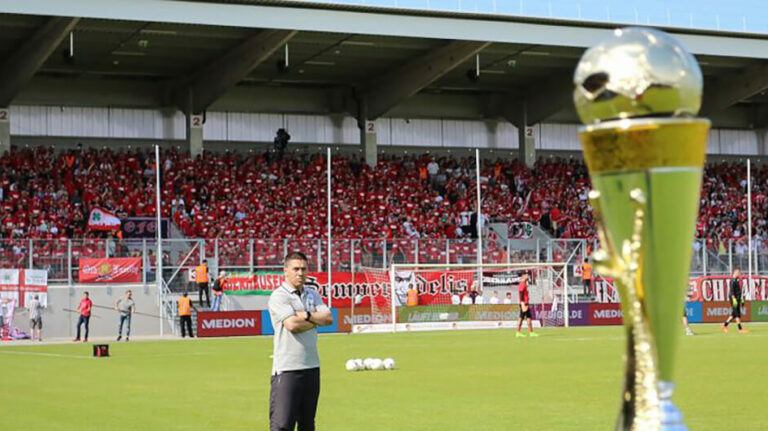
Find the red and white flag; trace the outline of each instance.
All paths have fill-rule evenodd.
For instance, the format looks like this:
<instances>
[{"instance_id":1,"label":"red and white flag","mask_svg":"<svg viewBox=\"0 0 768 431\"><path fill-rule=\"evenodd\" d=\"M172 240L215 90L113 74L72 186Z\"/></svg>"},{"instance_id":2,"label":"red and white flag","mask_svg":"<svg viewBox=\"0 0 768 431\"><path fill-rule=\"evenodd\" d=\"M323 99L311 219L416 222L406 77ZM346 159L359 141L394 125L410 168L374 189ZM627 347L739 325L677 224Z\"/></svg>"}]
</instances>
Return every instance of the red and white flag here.
<instances>
[{"instance_id":1,"label":"red and white flag","mask_svg":"<svg viewBox=\"0 0 768 431\"><path fill-rule=\"evenodd\" d=\"M100 208L93 208L90 213L87 227L88 229L104 231L115 231L120 229L121 221L116 215Z\"/></svg>"}]
</instances>

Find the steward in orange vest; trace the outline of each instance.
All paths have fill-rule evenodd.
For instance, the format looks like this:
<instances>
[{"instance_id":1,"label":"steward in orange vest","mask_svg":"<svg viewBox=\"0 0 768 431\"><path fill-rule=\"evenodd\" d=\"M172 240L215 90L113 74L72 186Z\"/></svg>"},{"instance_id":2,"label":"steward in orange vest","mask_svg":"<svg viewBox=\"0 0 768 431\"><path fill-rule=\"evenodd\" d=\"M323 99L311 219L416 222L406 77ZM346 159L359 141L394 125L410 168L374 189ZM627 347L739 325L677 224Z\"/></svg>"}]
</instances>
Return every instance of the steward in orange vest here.
<instances>
[{"instance_id":1,"label":"steward in orange vest","mask_svg":"<svg viewBox=\"0 0 768 431\"><path fill-rule=\"evenodd\" d=\"M203 263L195 268L195 281L198 283L208 283L209 281L208 273L207 260L204 260Z\"/></svg>"},{"instance_id":2,"label":"steward in orange vest","mask_svg":"<svg viewBox=\"0 0 768 431\"><path fill-rule=\"evenodd\" d=\"M179 316L191 316L191 302L186 293L184 293L184 296L178 300L178 312Z\"/></svg>"},{"instance_id":3,"label":"steward in orange vest","mask_svg":"<svg viewBox=\"0 0 768 431\"><path fill-rule=\"evenodd\" d=\"M582 276L581 274L583 286L584 291L583 292L585 296L591 295L592 275L592 267L587 258L585 258L582 267Z\"/></svg>"},{"instance_id":4,"label":"steward in orange vest","mask_svg":"<svg viewBox=\"0 0 768 431\"><path fill-rule=\"evenodd\" d=\"M192 307L191 301L186 292L184 292L182 297L178 301L178 313L180 322L182 338L186 337L186 332L188 331L190 337L194 337L194 333L192 327L191 311Z\"/></svg>"},{"instance_id":5,"label":"steward in orange vest","mask_svg":"<svg viewBox=\"0 0 768 431\"><path fill-rule=\"evenodd\" d=\"M207 260L203 260L202 264L195 268L195 280L198 286L199 300L199 304L201 308L203 305L203 295L205 295L207 305L210 309L211 304L210 297L210 293L208 284L209 280Z\"/></svg>"}]
</instances>

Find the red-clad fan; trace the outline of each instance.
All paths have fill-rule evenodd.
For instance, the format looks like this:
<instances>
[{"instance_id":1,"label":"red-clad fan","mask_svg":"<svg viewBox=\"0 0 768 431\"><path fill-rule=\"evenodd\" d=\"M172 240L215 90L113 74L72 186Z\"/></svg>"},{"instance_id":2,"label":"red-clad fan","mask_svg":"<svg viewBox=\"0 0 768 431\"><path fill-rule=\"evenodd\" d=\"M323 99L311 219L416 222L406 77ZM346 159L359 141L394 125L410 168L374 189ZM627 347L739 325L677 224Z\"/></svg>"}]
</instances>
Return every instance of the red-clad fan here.
<instances>
[{"instance_id":1,"label":"red-clad fan","mask_svg":"<svg viewBox=\"0 0 768 431\"><path fill-rule=\"evenodd\" d=\"M325 233L325 161L320 155L286 155L280 163L266 154L211 153L194 160L174 149L162 152L163 182L161 190L164 215L187 237L322 238ZM154 182L152 154L135 150L87 149L57 153L51 148L16 149L0 158L0 238L10 241L17 239L102 238L102 234L86 229L86 221L91 209L98 206L126 217L155 215ZM464 219L470 218L475 197L474 160L463 158L382 154L374 170L357 157L336 156L333 160L333 234L334 238L455 239L462 236L458 229ZM584 164L573 159L541 158L531 170L516 160L485 161L482 174L483 212L493 220L511 222L546 220L548 213L550 234L559 238L593 238L594 230L586 197L589 181ZM722 163L707 166L700 198L700 219L695 233L705 246L720 253L728 250L732 239L734 252L747 253L740 244L748 232L745 210L746 169L742 163ZM768 237L768 189L768 167L753 168L753 241L764 243ZM474 245L450 245L451 261L472 253ZM73 253L91 255L79 242L73 244ZM0 257L6 265L17 257L7 252ZM488 248L489 258L499 260L497 250ZM439 258L437 253L424 251L428 258ZM104 248L102 243L91 246L95 250ZM289 197L285 194L288 189L297 191ZM444 242L438 253L446 254Z\"/></svg>"}]
</instances>

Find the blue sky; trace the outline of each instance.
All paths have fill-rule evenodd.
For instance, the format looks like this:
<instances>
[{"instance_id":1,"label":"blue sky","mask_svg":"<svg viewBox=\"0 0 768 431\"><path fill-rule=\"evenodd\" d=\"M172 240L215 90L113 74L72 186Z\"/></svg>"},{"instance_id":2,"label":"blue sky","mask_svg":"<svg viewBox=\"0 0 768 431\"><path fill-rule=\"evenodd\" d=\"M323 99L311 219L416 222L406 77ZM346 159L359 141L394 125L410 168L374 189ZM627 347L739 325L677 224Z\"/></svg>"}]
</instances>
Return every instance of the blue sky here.
<instances>
[{"instance_id":1,"label":"blue sky","mask_svg":"<svg viewBox=\"0 0 768 431\"><path fill-rule=\"evenodd\" d=\"M635 23L655 25L664 25L733 31L746 31L760 33L768 33L768 1L764 0L314 0L335 3L360 4L457 11L477 12L493 12L505 14L546 17L582 19L622 23Z\"/></svg>"}]
</instances>

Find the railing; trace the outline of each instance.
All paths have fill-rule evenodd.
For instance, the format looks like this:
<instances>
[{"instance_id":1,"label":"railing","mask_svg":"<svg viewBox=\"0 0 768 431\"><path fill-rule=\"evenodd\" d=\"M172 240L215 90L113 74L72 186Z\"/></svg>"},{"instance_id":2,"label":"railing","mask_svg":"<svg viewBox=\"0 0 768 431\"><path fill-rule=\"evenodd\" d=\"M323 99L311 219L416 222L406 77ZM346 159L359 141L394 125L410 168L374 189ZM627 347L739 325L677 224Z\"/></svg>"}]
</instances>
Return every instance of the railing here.
<instances>
[{"instance_id":1,"label":"railing","mask_svg":"<svg viewBox=\"0 0 768 431\"><path fill-rule=\"evenodd\" d=\"M748 240L743 239L711 243L703 241L695 241L694 246L691 265L691 275L698 276L725 274L731 274L737 267L745 274L749 267L749 255ZM757 274L768 269L768 247L765 242L756 240L752 244L752 274Z\"/></svg>"},{"instance_id":2,"label":"railing","mask_svg":"<svg viewBox=\"0 0 768 431\"><path fill-rule=\"evenodd\" d=\"M302 251L309 257L309 271L327 271L327 239L183 239L178 240L163 240L163 275L171 291L178 291L187 287L189 271L206 258L210 261L214 270L225 270L230 272L279 271L282 267L282 258L290 251ZM143 259L143 283L154 283L156 271L156 242L151 240L60 239L54 240L0 239L0 268L26 268L47 270L51 284L72 284L78 281L79 262L80 258L139 257ZM361 267L386 267L395 263L477 263L477 241L466 239L339 239L332 242L332 271L357 271ZM487 263L560 261L573 254L573 262L581 262L595 246L595 242L584 240L505 239L494 241L484 241L483 260ZM746 273L749 254L745 239L713 244L700 241L693 245L691 275L729 274L737 267ZM768 247L762 242L753 242L752 262L753 274L768 269Z\"/></svg>"},{"instance_id":3,"label":"railing","mask_svg":"<svg viewBox=\"0 0 768 431\"><path fill-rule=\"evenodd\" d=\"M164 319L169 325L173 334L178 336L179 330L177 319L177 307L175 301L176 296L172 294L167 285L163 282L163 293L160 298L161 306L160 304L161 314Z\"/></svg>"},{"instance_id":4,"label":"railing","mask_svg":"<svg viewBox=\"0 0 768 431\"><path fill-rule=\"evenodd\" d=\"M300 2L379 7L444 12L494 14L499 15L629 24L661 26L728 31L766 33L767 29L768 13L761 2L722 3L723 7L703 8L698 0L680 0L661 2L650 2L643 0L625 0L621 2L598 2L582 0L293 0Z\"/></svg>"}]
</instances>

